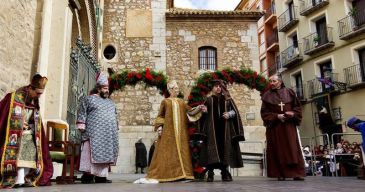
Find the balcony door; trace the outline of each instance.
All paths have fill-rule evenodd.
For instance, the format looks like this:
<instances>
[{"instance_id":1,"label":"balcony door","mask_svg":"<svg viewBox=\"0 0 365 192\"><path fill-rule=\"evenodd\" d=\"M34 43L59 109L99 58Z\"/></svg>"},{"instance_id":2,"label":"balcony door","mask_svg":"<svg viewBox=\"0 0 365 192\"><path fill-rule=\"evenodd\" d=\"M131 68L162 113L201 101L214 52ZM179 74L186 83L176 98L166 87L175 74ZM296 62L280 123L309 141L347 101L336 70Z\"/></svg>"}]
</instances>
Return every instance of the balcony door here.
<instances>
[{"instance_id":1,"label":"balcony door","mask_svg":"<svg viewBox=\"0 0 365 192\"><path fill-rule=\"evenodd\" d=\"M292 1L288 3L289 17L289 21L292 21L294 17L294 2Z\"/></svg>"},{"instance_id":2,"label":"balcony door","mask_svg":"<svg viewBox=\"0 0 365 192\"><path fill-rule=\"evenodd\" d=\"M365 48L362 48L362 49L358 51L360 64L361 76L362 82L365 82Z\"/></svg>"},{"instance_id":3,"label":"balcony door","mask_svg":"<svg viewBox=\"0 0 365 192\"><path fill-rule=\"evenodd\" d=\"M320 45L324 44L328 42L327 33L327 31L326 18L324 17L316 21L316 29L318 38L319 42L318 40L318 45Z\"/></svg>"},{"instance_id":4,"label":"balcony door","mask_svg":"<svg viewBox=\"0 0 365 192\"><path fill-rule=\"evenodd\" d=\"M365 0L353 0L352 3L353 8L356 8L357 12L356 19L357 25L360 26L364 24L365 24Z\"/></svg>"},{"instance_id":5,"label":"balcony door","mask_svg":"<svg viewBox=\"0 0 365 192\"><path fill-rule=\"evenodd\" d=\"M302 100L303 98L304 100L303 85L302 81L302 77L301 73L298 73L298 74L294 76L295 82L295 91L297 95L298 98Z\"/></svg>"},{"instance_id":6,"label":"balcony door","mask_svg":"<svg viewBox=\"0 0 365 192\"><path fill-rule=\"evenodd\" d=\"M332 65L331 61L329 61L324 63L323 63L319 65L320 70L320 74L321 78L323 78L330 81L331 83L333 80L331 74L332 76ZM322 91L331 89L332 87L333 86L327 85L329 84L322 83Z\"/></svg>"}]
</instances>

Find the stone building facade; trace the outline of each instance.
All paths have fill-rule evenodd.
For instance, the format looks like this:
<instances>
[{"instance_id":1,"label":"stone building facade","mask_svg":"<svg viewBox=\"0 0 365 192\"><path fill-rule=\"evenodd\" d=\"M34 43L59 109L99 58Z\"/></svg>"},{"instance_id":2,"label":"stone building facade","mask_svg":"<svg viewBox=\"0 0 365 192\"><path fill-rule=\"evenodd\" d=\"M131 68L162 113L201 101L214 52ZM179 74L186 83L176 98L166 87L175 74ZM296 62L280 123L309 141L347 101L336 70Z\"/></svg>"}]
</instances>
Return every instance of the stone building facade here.
<instances>
[{"instance_id":1,"label":"stone building facade","mask_svg":"<svg viewBox=\"0 0 365 192\"><path fill-rule=\"evenodd\" d=\"M102 48L112 47L116 50L115 56L109 59L103 58L103 63L117 71L122 69L141 70L148 68L164 71L169 78L177 81L186 98L189 94L190 89L194 84L195 78L204 71L199 70L198 59L198 51L200 47L209 46L217 49L217 69L247 67L259 71L257 32L257 20L261 17L262 13L258 11L211 11L178 9L173 7L173 1L159 0L131 0L123 1L115 0L104 2L103 29ZM134 87L128 86L122 91L116 92L112 96L117 105L119 115L120 141L120 156L116 167L112 167L112 171L122 173L131 173L135 171L134 167L135 155L134 144L141 136L148 149L156 136L152 126L157 115L162 98L154 88L145 88L143 84L138 84ZM239 85L230 86L231 93L239 108L245 127L246 135L249 140L264 140L264 131L259 113L261 103L259 93ZM252 120L246 120L246 114L252 114L256 117ZM258 150L253 145L252 150Z\"/></svg>"},{"instance_id":2,"label":"stone building facade","mask_svg":"<svg viewBox=\"0 0 365 192\"><path fill-rule=\"evenodd\" d=\"M40 7L38 1L14 1L10 3L3 3L0 7L0 24L1 28L0 33L0 40L2 44L0 48L0 98L3 98L7 92L13 91L17 88L24 85L24 82L29 81L32 71L34 72L35 68L32 64L37 61L39 41L40 23Z\"/></svg>"}]
</instances>

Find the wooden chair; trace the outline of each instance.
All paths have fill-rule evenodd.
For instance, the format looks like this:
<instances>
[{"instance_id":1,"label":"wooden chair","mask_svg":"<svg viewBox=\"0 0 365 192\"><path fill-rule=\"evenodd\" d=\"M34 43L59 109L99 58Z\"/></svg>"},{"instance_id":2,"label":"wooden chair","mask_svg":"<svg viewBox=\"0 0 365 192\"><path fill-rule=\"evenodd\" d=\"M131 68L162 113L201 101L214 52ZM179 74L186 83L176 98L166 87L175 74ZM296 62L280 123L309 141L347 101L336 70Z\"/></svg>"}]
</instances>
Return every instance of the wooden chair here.
<instances>
[{"instance_id":1,"label":"wooden chair","mask_svg":"<svg viewBox=\"0 0 365 192\"><path fill-rule=\"evenodd\" d=\"M74 147L73 143L68 141L68 124L60 122L52 121L47 121L47 134L50 154L51 156L52 162L57 162L63 164L62 172L62 176L57 176L55 180L57 184L71 184L75 182L74 171ZM67 175L67 168L69 164L70 170L69 175Z\"/></svg>"}]
</instances>

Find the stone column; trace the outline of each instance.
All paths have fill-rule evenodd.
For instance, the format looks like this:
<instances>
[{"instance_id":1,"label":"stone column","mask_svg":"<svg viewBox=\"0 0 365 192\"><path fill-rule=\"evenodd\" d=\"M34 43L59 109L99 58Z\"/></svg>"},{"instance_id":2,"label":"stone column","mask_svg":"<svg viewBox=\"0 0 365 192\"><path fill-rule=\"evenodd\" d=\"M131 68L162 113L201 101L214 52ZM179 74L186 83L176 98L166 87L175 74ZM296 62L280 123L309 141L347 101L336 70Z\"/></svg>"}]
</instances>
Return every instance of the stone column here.
<instances>
[{"instance_id":1,"label":"stone column","mask_svg":"<svg viewBox=\"0 0 365 192\"><path fill-rule=\"evenodd\" d=\"M41 99L42 106L41 113L44 119L66 119L67 103L68 79L71 42L72 13L68 6L68 0L62 0L54 1L52 0L46 0L44 4L44 8L42 28L41 47L39 58L39 63L37 71L38 72L48 77L48 81L45 93L44 94Z\"/></svg>"}]
</instances>

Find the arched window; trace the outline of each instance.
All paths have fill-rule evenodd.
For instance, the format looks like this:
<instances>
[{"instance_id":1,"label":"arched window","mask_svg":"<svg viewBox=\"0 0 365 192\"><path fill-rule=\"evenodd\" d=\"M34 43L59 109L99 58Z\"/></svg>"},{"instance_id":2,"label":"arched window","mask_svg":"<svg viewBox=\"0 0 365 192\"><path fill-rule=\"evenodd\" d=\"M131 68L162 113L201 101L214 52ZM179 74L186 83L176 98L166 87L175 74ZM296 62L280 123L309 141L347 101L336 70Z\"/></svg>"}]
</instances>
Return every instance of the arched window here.
<instances>
[{"instance_id":1,"label":"arched window","mask_svg":"<svg viewBox=\"0 0 365 192\"><path fill-rule=\"evenodd\" d=\"M217 68L217 50L215 47L205 46L199 48L199 70L216 70Z\"/></svg>"}]
</instances>

